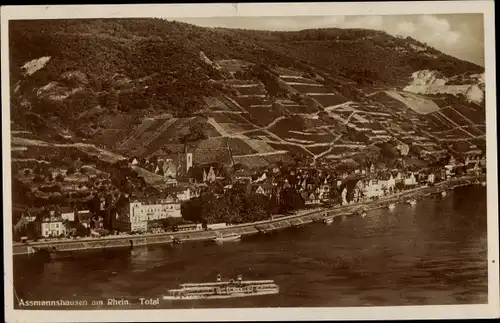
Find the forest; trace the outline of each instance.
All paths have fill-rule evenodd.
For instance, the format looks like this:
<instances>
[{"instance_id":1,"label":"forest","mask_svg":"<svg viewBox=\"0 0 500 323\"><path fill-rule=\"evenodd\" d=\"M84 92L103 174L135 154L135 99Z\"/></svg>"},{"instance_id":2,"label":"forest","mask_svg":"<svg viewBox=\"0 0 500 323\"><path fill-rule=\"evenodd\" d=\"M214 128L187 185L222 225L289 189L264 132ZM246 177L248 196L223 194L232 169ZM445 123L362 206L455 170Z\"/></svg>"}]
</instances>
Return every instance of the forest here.
<instances>
[{"instance_id":1,"label":"forest","mask_svg":"<svg viewBox=\"0 0 500 323\"><path fill-rule=\"evenodd\" d=\"M284 189L279 196L274 192L270 197L250 191L246 188L237 186L219 196L211 192L207 192L202 194L198 197L182 203L181 208L182 218L187 221L204 224L219 223L238 224L259 221L268 219L274 214L286 214L290 212L304 208L304 201L298 192L292 187Z\"/></svg>"},{"instance_id":2,"label":"forest","mask_svg":"<svg viewBox=\"0 0 500 323\"><path fill-rule=\"evenodd\" d=\"M88 20L15 21L10 23L11 83L19 85L20 99L12 98L15 105L28 104L33 112L63 120L72 120L79 114L98 105L102 107L105 114L114 113L129 114L153 112L160 113L170 113L178 117L187 117L205 107L202 97L213 94L216 89L210 81L229 76L200 60L200 51L213 61L224 59L241 59L256 64L260 70L256 76L266 81L268 74L261 67L276 66L296 68L300 70L349 79L363 86L385 85L392 86L407 82L407 77L416 70L432 68L448 76L483 71L482 67L446 55L429 47L426 51L436 56L427 56L417 52L401 52L394 49L399 46L426 46L411 38L395 38L381 31L353 29L313 29L294 32L274 32L204 28L174 21L159 19L92 19ZM32 75L23 74L21 67L27 62L42 57L51 57L45 67ZM272 94L280 96L281 90L270 87ZM18 113L12 117L21 120L26 117ZM43 92L31 91L44 86Z\"/></svg>"}]
</instances>

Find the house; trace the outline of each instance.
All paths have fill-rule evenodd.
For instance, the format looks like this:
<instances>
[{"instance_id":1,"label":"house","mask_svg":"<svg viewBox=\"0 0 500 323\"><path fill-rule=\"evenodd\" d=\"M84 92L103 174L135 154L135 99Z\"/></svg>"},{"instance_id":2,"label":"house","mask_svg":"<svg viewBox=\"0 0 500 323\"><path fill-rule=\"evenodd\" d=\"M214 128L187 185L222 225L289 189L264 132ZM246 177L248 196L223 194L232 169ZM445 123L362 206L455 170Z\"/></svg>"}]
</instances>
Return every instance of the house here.
<instances>
[{"instance_id":1,"label":"house","mask_svg":"<svg viewBox=\"0 0 500 323\"><path fill-rule=\"evenodd\" d=\"M480 167L479 163L470 163L466 166L466 170L467 174L473 174L477 175L481 174L482 170L481 165Z\"/></svg>"},{"instance_id":2,"label":"house","mask_svg":"<svg viewBox=\"0 0 500 323\"><path fill-rule=\"evenodd\" d=\"M433 183L435 182L436 178L435 174L431 172L429 175L428 173L427 182L432 184Z\"/></svg>"},{"instance_id":3,"label":"house","mask_svg":"<svg viewBox=\"0 0 500 323\"><path fill-rule=\"evenodd\" d=\"M444 167L450 168L450 169L455 167L456 165L457 167L457 160L453 157L455 156L451 156L449 161L447 165Z\"/></svg>"},{"instance_id":4,"label":"house","mask_svg":"<svg viewBox=\"0 0 500 323\"><path fill-rule=\"evenodd\" d=\"M470 164L478 164L481 166L485 166L486 164L486 160L484 155L478 156L480 155L475 155L477 156L467 156L464 163L466 166Z\"/></svg>"},{"instance_id":5,"label":"house","mask_svg":"<svg viewBox=\"0 0 500 323\"><path fill-rule=\"evenodd\" d=\"M88 210L77 210L77 211L75 215L75 222L78 218L78 222L82 224L83 226L87 228L90 227L91 217L92 219L92 213Z\"/></svg>"},{"instance_id":6,"label":"house","mask_svg":"<svg viewBox=\"0 0 500 323\"><path fill-rule=\"evenodd\" d=\"M318 191L319 196L318 196L320 200L328 199L329 198L330 190L331 189L330 186L326 180L326 178L324 182L319 188L319 193Z\"/></svg>"},{"instance_id":7,"label":"house","mask_svg":"<svg viewBox=\"0 0 500 323\"><path fill-rule=\"evenodd\" d=\"M165 219L170 217L175 218L181 218L181 205L176 198L175 198L170 195L165 198L151 198L140 200L134 200L123 207L115 214L114 229L125 232L129 231L134 232L146 232L148 227L148 221L153 221Z\"/></svg>"},{"instance_id":8,"label":"house","mask_svg":"<svg viewBox=\"0 0 500 323\"><path fill-rule=\"evenodd\" d=\"M239 169L235 171L234 176L235 180L241 182L245 182L252 181L252 177L253 173L251 170L245 169Z\"/></svg>"},{"instance_id":9,"label":"house","mask_svg":"<svg viewBox=\"0 0 500 323\"><path fill-rule=\"evenodd\" d=\"M255 193L267 196L271 196L274 190L274 186L271 183L267 182L265 183L263 183L256 186Z\"/></svg>"},{"instance_id":10,"label":"house","mask_svg":"<svg viewBox=\"0 0 500 323\"><path fill-rule=\"evenodd\" d=\"M308 195L306 201L305 199L305 203L306 205L313 204L320 204L321 202L317 195L313 192Z\"/></svg>"},{"instance_id":11,"label":"house","mask_svg":"<svg viewBox=\"0 0 500 323\"><path fill-rule=\"evenodd\" d=\"M167 159L163 161L162 169L164 178L172 178L172 179L177 177L177 167L175 163L172 159Z\"/></svg>"},{"instance_id":12,"label":"house","mask_svg":"<svg viewBox=\"0 0 500 323\"><path fill-rule=\"evenodd\" d=\"M199 191L196 187L192 186L183 187L179 187L175 186L177 187L169 187L164 190L163 193L168 195L175 196L175 198L179 201L186 201L191 199L192 198L199 196Z\"/></svg>"},{"instance_id":13,"label":"house","mask_svg":"<svg viewBox=\"0 0 500 323\"><path fill-rule=\"evenodd\" d=\"M206 177L206 182L212 183L215 182L216 178L215 171L213 167L214 166L211 166L208 173Z\"/></svg>"},{"instance_id":14,"label":"house","mask_svg":"<svg viewBox=\"0 0 500 323\"><path fill-rule=\"evenodd\" d=\"M262 175L254 181L256 183L265 181L267 178L267 176L265 172L263 173L262 174Z\"/></svg>"},{"instance_id":15,"label":"house","mask_svg":"<svg viewBox=\"0 0 500 323\"><path fill-rule=\"evenodd\" d=\"M67 207L60 207L58 210L62 219L67 221L71 221L71 222L75 221L75 218L77 213L77 209L74 207L69 207L65 206Z\"/></svg>"},{"instance_id":16,"label":"house","mask_svg":"<svg viewBox=\"0 0 500 323\"><path fill-rule=\"evenodd\" d=\"M91 223L90 227L96 229L103 229L104 227L104 219L100 216L94 216L91 221Z\"/></svg>"},{"instance_id":17,"label":"house","mask_svg":"<svg viewBox=\"0 0 500 323\"><path fill-rule=\"evenodd\" d=\"M365 183L364 187L360 188L360 191L363 192L364 196L367 198L377 198L383 195L383 190L381 185L377 179L373 179L369 180Z\"/></svg>"},{"instance_id":18,"label":"house","mask_svg":"<svg viewBox=\"0 0 500 323\"><path fill-rule=\"evenodd\" d=\"M404 185L407 186L413 186L417 185L417 180L413 172L412 172L405 176L404 181Z\"/></svg>"},{"instance_id":19,"label":"house","mask_svg":"<svg viewBox=\"0 0 500 323\"><path fill-rule=\"evenodd\" d=\"M36 236L45 238L52 237L57 237L66 235L66 228L64 224L61 216L55 216L53 212L49 217L42 218L35 221L35 232Z\"/></svg>"},{"instance_id":20,"label":"house","mask_svg":"<svg viewBox=\"0 0 500 323\"><path fill-rule=\"evenodd\" d=\"M26 209L26 214L23 208L23 213L25 213L25 216L26 220L31 223L35 221L37 217L37 214L41 212L43 210L41 209L31 207L33 208L30 208Z\"/></svg>"},{"instance_id":21,"label":"house","mask_svg":"<svg viewBox=\"0 0 500 323\"><path fill-rule=\"evenodd\" d=\"M384 191L384 189L390 192L392 192L393 191L396 184L396 180L392 174L386 173L380 176L379 184Z\"/></svg>"},{"instance_id":22,"label":"house","mask_svg":"<svg viewBox=\"0 0 500 323\"><path fill-rule=\"evenodd\" d=\"M347 199L347 189L345 186L344 189L342 191L341 196L342 200L341 205L345 205L348 204Z\"/></svg>"}]
</instances>

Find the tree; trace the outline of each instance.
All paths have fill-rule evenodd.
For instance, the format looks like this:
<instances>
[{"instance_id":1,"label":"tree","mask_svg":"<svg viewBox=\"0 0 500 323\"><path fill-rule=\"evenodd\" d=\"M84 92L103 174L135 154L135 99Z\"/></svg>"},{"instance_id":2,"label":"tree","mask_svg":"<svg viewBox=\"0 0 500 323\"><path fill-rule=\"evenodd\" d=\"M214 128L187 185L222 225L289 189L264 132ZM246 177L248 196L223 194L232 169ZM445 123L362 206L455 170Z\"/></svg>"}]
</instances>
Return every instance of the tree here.
<instances>
[{"instance_id":1,"label":"tree","mask_svg":"<svg viewBox=\"0 0 500 323\"><path fill-rule=\"evenodd\" d=\"M279 213L280 209L280 204L278 198L274 193L268 200L267 202L266 209L267 215L271 216L271 215Z\"/></svg>"},{"instance_id":2,"label":"tree","mask_svg":"<svg viewBox=\"0 0 500 323\"><path fill-rule=\"evenodd\" d=\"M75 168L72 166L68 167L68 168L66 172L66 175L71 175L75 173Z\"/></svg>"},{"instance_id":3,"label":"tree","mask_svg":"<svg viewBox=\"0 0 500 323\"><path fill-rule=\"evenodd\" d=\"M204 124L200 123L197 123L190 127L189 131L186 135L181 138L181 142L185 144L192 142L196 142L202 140L207 139L205 132L204 133L205 128Z\"/></svg>"},{"instance_id":4,"label":"tree","mask_svg":"<svg viewBox=\"0 0 500 323\"><path fill-rule=\"evenodd\" d=\"M36 174L33 179L33 182L36 183L42 183L43 181L42 177L38 174Z\"/></svg>"},{"instance_id":5,"label":"tree","mask_svg":"<svg viewBox=\"0 0 500 323\"><path fill-rule=\"evenodd\" d=\"M280 212L284 213L303 208L305 205L305 203L303 199L300 195L296 190L295 188L291 187L285 189L282 194L282 197L280 205Z\"/></svg>"},{"instance_id":6,"label":"tree","mask_svg":"<svg viewBox=\"0 0 500 323\"><path fill-rule=\"evenodd\" d=\"M196 223L202 223L202 217L201 210L202 212L201 205L201 201L200 197L196 197L198 198L191 199L182 203L181 206L181 213L183 220Z\"/></svg>"}]
</instances>

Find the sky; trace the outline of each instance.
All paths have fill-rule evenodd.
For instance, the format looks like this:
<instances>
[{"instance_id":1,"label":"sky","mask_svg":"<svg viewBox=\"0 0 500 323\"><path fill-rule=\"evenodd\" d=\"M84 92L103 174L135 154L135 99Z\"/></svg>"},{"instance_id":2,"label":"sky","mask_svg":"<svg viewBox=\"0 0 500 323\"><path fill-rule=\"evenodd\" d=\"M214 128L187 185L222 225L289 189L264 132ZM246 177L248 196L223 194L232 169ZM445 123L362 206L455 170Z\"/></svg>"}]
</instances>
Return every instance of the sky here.
<instances>
[{"instance_id":1,"label":"sky","mask_svg":"<svg viewBox=\"0 0 500 323\"><path fill-rule=\"evenodd\" d=\"M275 17L232 17L210 18L185 18L177 20L204 27L217 27L283 31L292 31L317 28L360 28L382 30L392 35L409 36L427 44L449 55L484 66L484 43L483 20L482 14L445 14L441 15L393 15L379 16L375 15L369 16L297 16Z\"/></svg>"}]
</instances>

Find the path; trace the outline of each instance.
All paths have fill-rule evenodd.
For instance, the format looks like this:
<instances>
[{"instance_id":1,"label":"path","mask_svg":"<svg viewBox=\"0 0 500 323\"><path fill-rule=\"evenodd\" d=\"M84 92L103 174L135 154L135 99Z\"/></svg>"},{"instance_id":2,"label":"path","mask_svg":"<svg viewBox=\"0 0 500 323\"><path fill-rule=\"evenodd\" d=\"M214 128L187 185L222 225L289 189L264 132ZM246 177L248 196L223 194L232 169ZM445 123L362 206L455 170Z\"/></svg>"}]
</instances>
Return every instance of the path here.
<instances>
[{"instance_id":1,"label":"path","mask_svg":"<svg viewBox=\"0 0 500 323\"><path fill-rule=\"evenodd\" d=\"M245 157L262 156L267 156L279 154L284 154L289 152L285 150L277 150L275 151L262 153L258 153L242 155L234 155L233 157L237 158L240 157Z\"/></svg>"},{"instance_id":2,"label":"path","mask_svg":"<svg viewBox=\"0 0 500 323\"><path fill-rule=\"evenodd\" d=\"M315 160L322 157L327 154L331 152L334 147L333 147L336 141L338 141L342 136L342 134L341 134L336 138L334 139L330 145L330 148L327 150L326 151L314 156L314 158Z\"/></svg>"}]
</instances>

